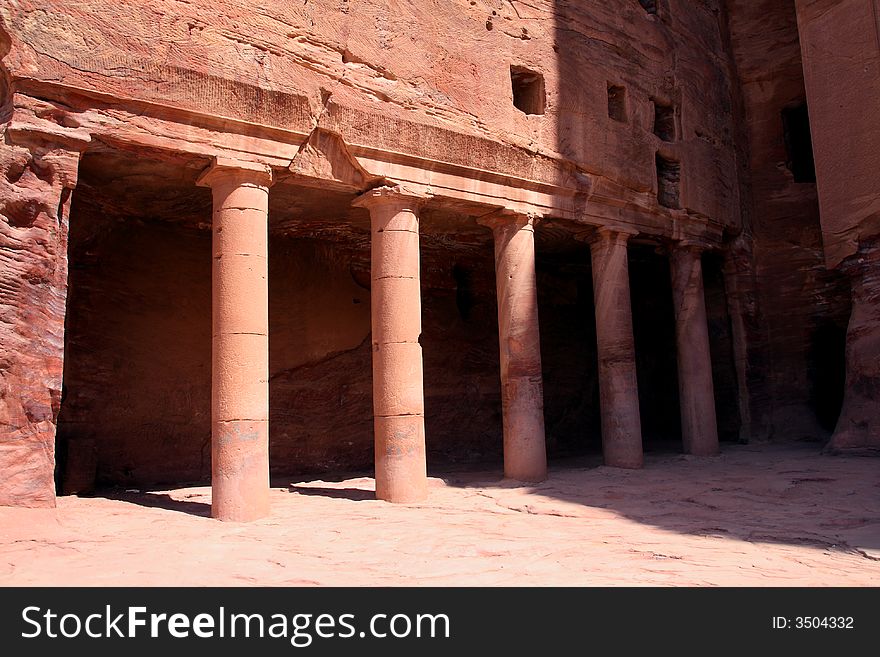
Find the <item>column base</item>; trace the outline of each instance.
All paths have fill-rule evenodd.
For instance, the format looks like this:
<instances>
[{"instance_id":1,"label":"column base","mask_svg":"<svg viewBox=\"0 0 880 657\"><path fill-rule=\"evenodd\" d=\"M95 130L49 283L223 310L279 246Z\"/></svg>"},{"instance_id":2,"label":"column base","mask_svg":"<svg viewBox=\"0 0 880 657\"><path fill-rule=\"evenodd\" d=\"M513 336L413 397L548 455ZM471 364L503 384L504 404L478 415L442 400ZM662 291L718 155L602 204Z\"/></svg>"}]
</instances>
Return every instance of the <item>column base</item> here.
<instances>
[{"instance_id":1,"label":"column base","mask_svg":"<svg viewBox=\"0 0 880 657\"><path fill-rule=\"evenodd\" d=\"M412 503L424 501L428 495L426 464L424 415L408 415L404 416L374 417L376 498L390 503Z\"/></svg>"},{"instance_id":2,"label":"column base","mask_svg":"<svg viewBox=\"0 0 880 657\"><path fill-rule=\"evenodd\" d=\"M709 444L702 445L698 444L690 447L686 452L688 454L692 456L705 457L712 457L719 456L721 452L720 447L716 444L707 443Z\"/></svg>"},{"instance_id":3,"label":"column base","mask_svg":"<svg viewBox=\"0 0 880 657\"><path fill-rule=\"evenodd\" d=\"M269 516L268 421L230 421L214 423L213 431L212 470L212 494L211 517L224 521L247 522Z\"/></svg>"},{"instance_id":4,"label":"column base","mask_svg":"<svg viewBox=\"0 0 880 657\"><path fill-rule=\"evenodd\" d=\"M644 458L641 453L636 454L629 451L617 453L609 449L604 452L604 466L625 469L642 469L644 466Z\"/></svg>"},{"instance_id":5,"label":"column base","mask_svg":"<svg viewBox=\"0 0 880 657\"><path fill-rule=\"evenodd\" d=\"M543 407L543 387L541 379L521 378L508 380L503 386L503 394L504 472L504 477L518 481L532 483L544 481L547 477L547 464Z\"/></svg>"}]
</instances>

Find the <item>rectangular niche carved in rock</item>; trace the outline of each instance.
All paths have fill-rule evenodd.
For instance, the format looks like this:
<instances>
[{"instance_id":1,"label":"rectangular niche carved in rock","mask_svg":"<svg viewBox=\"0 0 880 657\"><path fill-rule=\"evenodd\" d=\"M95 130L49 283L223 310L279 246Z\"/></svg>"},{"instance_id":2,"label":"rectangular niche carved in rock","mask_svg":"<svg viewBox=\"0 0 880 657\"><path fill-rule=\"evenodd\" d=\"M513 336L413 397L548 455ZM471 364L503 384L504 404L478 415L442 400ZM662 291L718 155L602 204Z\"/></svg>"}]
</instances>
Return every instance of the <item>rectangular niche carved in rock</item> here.
<instances>
[{"instance_id":1,"label":"rectangular niche carved in rock","mask_svg":"<svg viewBox=\"0 0 880 657\"><path fill-rule=\"evenodd\" d=\"M611 119L621 122L626 122L627 118L626 101L626 89L622 86L613 85L609 83L607 87L608 105L608 114Z\"/></svg>"},{"instance_id":2,"label":"rectangular niche carved in rock","mask_svg":"<svg viewBox=\"0 0 880 657\"><path fill-rule=\"evenodd\" d=\"M657 14L658 8L657 9L658 0L639 0L640 4L647 13L652 14Z\"/></svg>"},{"instance_id":3,"label":"rectangular niche carved in rock","mask_svg":"<svg viewBox=\"0 0 880 657\"><path fill-rule=\"evenodd\" d=\"M670 159L664 157L658 153L656 156L656 164L658 188L658 201L661 206L673 209L680 209L680 181L681 167L680 162Z\"/></svg>"},{"instance_id":4,"label":"rectangular niche carved in rock","mask_svg":"<svg viewBox=\"0 0 880 657\"><path fill-rule=\"evenodd\" d=\"M510 70L514 106L524 113L534 115L542 115L545 111L545 88L543 74L528 69L524 67L511 65Z\"/></svg>"},{"instance_id":5,"label":"rectangular niche carved in rock","mask_svg":"<svg viewBox=\"0 0 880 657\"><path fill-rule=\"evenodd\" d=\"M675 111L674 106L665 104L653 99L654 109L654 122L653 131L655 135L664 141L670 142L674 141L676 136L675 119Z\"/></svg>"}]
</instances>

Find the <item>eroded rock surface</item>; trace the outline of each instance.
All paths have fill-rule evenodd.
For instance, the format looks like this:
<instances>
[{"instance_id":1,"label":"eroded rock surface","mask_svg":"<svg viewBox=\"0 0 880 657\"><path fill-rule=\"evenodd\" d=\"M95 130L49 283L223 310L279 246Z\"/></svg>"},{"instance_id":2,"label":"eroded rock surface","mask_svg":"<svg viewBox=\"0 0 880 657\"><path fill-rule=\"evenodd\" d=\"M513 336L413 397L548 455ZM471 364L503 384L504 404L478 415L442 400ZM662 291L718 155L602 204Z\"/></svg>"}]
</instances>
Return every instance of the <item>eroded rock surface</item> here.
<instances>
[{"instance_id":1,"label":"eroded rock surface","mask_svg":"<svg viewBox=\"0 0 880 657\"><path fill-rule=\"evenodd\" d=\"M52 108L36 103L26 118L0 128L0 302L0 468L5 482L0 487L0 505L54 506L55 431L61 398L64 345L65 306L67 287L67 240L71 192L76 185L78 158L89 139L87 133L61 128L52 119L41 116ZM7 103L0 111L11 115L12 107Z\"/></svg>"}]
</instances>

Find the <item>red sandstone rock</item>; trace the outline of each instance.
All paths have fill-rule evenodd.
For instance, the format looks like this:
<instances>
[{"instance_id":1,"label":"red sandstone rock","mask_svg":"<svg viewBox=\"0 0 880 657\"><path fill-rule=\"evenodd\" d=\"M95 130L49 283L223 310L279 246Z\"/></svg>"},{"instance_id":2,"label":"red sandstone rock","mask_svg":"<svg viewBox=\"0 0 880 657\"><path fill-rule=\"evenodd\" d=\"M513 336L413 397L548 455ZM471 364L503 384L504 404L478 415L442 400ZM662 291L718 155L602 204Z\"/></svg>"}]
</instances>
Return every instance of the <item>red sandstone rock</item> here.
<instances>
[{"instance_id":1,"label":"red sandstone rock","mask_svg":"<svg viewBox=\"0 0 880 657\"><path fill-rule=\"evenodd\" d=\"M829 447L835 450L856 447L880 447L880 317L877 310L880 287L877 252L880 235L880 186L876 175L880 165L880 129L873 111L880 103L880 1L876 0L797 0L797 13L806 84L809 96L825 258L829 268L843 264L852 284L852 313L848 324L846 355L847 374L842 411Z\"/></svg>"},{"instance_id":2,"label":"red sandstone rock","mask_svg":"<svg viewBox=\"0 0 880 657\"><path fill-rule=\"evenodd\" d=\"M628 468L641 468L643 463L643 445L639 410L638 389L633 335L627 251L627 243L631 235L625 232L601 229L589 237L591 246L597 331L603 447L606 465Z\"/></svg>"},{"instance_id":3,"label":"red sandstone rock","mask_svg":"<svg viewBox=\"0 0 880 657\"><path fill-rule=\"evenodd\" d=\"M730 270L727 282L738 333L737 358L743 388L739 394L748 406L744 414L745 438L756 440L779 439L823 439L834 425L819 426L815 407L818 399L830 396L820 382L833 374L816 370L815 351L842 350L842 344L819 344L816 337L824 326L844 327L849 313L844 277L826 272L815 184L795 181L788 162L782 112L807 100L794 3L771 0L729 0L726 5L738 99L741 103L739 129L732 146L738 150L743 208L743 231L727 252Z\"/></svg>"},{"instance_id":4,"label":"red sandstone rock","mask_svg":"<svg viewBox=\"0 0 880 657\"><path fill-rule=\"evenodd\" d=\"M878 18L879 0L796 0L798 24L806 86L809 97L810 122L814 128L813 147L816 163L824 252L828 265L832 267L857 251L861 242L868 242L880 233L880 199L876 173L880 165L880 127L869 108L880 106L880 48Z\"/></svg>"},{"instance_id":5,"label":"red sandstone rock","mask_svg":"<svg viewBox=\"0 0 880 657\"><path fill-rule=\"evenodd\" d=\"M212 516L222 520L251 521L269 514L269 432L268 237L268 195L273 173L267 166L218 158L199 180L199 184L211 187L214 199L213 228L212 455Z\"/></svg>"},{"instance_id":6,"label":"red sandstone rock","mask_svg":"<svg viewBox=\"0 0 880 657\"><path fill-rule=\"evenodd\" d=\"M675 248L670 257L673 299L676 319L676 336L683 444L686 453L702 456L716 455L719 451L709 338L707 325L700 246L684 244Z\"/></svg>"},{"instance_id":7,"label":"red sandstone rock","mask_svg":"<svg viewBox=\"0 0 880 657\"><path fill-rule=\"evenodd\" d=\"M547 475L542 373L540 351L537 287L535 268L534 219L523 215L507 216L495 214L480 219L480 223L493 228L498 315L504 444L504 476L521 481L534 482L543 481Z\"/></svg>"},{"instance_id":8,"label":"red sandstone rock","mask_svg":"<svg viewBox=\"0 0 880 657\"><path fill-rule=\"evenodd\" d=\"M880 418L878 414L878 401L880 397L880 306L880 242L875 240L864 245L848 265L852 278L853 309L848 328L846 353L847 373L843 407L829 447L833 450L844 450L850 448L880 448Z\"/></svg>"},{"instance_id":9,"label":"red sandstone rock","mask_svg":"<svg viewBox=\"0 0 880 657\"><path fill-rule=\"evenodd\" d=\"M0 144L0 292L0 311L2 315L0 365L0 468L4 481L0 488L0 504L31 506L53 506L55 501L53 478L56 422L61 400L64 319L67 284L67 237L71 190L76 186L79 153L89 140L88 134L75 130L65 130L53 122L32 116L32 121L7 124L2 133L5 143ZM12 110L7 98L0 99L6 112ZM34 104L38 112L46 107Z\"/></svg>"},{"instance_id":10,"label":"red sandstone rock","mask_svg":"<svg viewBox=\"0 0 880 657\"><path fill-rule=\"evenodd\" d=\"M852 281L853 314L849 324L847 394L832 448L877 445L876 271L878 128L864 108L876 106L878 51L870 39L877 0L754 2L665 3L652 15L635 2L342 1L333 3L156 2L147 21L140 6L91 0L21 1L0 8L0 341L0 504L52 504L55 438L71 445L72 464L93 440L99 485L203 480L212 469L210 313L238 324L217 342L214 417L260 426L250 496L261 497L266 472L369 466L374 413L380 497L419 500L425 493L425 460L497 457L517 426L539 479L545 428L551 453L566 439L582 450L599 443L592 389L601 388L604 443L609 463L638 467L652 425L677 442L678 405L684 408L686 443L715 413L704 366L708 357L737 392L735 419L724 430L750 440L824 438L835 409L833 334L849 317L849 296L840 264ZM690 379L657 391L655 380L673 381L661 355L676 350L666 333L702 281L676 265L673 279L691 281L668 306L669 276L636 291L628 271L643 266L629 253L695 240L723 256L725 280L709 293L726 301L711 321L730 324L732 353L707 329L703 311L679 335L699 336L701 396ZM261 207L269 280L261 286L221 262L211 294L209 227L224 254L257 237L244 221L216 230L209 194L195 183L212 160L247 161L277 179L271 193L247 188L241 208ZM491 238L472 220L497 212L546 219L535 233L538 263L528 247L493 271ZM796 181L780 113L808 100L816 149L821 225L815 185ZM379 185L430 200L415 214L400 211L409 228L370 236L371 214L351 201ZM534 269L535 290L492 283L495 277ZM591 256L573 237L597 230L634 239L594 243ZM631 314L643 306L656 326L633 333ZM548 305L539 331L529 307L535 298ZM522 320L525 355L507 343ZM67 229L74 214L69 303ZM680 377L695 368L680 358Z\"/></svg>"}]
</instances>

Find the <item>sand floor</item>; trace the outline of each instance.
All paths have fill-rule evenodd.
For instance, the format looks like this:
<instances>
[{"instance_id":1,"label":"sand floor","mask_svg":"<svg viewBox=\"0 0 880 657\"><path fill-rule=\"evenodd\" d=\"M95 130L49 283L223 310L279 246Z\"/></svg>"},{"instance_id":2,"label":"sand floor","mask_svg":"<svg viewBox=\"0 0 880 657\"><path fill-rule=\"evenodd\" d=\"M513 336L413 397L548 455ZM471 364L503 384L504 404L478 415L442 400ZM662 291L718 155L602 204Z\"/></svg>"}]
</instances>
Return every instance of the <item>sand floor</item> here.
<instances>
[{"instance_id":1,"label":"sand floor","mask_svg":"<svg viewBox=\"0 0 880 657\"><path fill-rule=\"evenodd\" d=\"M107 491L95 497L59 497L57 509L0 508L0 585L455 585L488 586L531 585L613 586L620 585L880 586L880 459L820 455L816 444L782 446L726 446L720 458L700 458L671 454L649 455L642 471L624 471L599 466L596 458L551 463L551 478L541 485L523 486L499 479L499 472L450 472L431 479L431 495L425 504L398 506L372 500L373 480L367 477L330 481L273 482L271 517L249 524L220 523L209 518L210 488L202 486L158 491Z\"/></svg>"}]
</instances>

